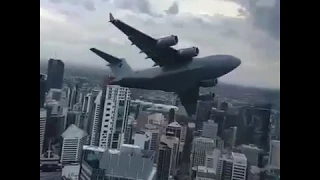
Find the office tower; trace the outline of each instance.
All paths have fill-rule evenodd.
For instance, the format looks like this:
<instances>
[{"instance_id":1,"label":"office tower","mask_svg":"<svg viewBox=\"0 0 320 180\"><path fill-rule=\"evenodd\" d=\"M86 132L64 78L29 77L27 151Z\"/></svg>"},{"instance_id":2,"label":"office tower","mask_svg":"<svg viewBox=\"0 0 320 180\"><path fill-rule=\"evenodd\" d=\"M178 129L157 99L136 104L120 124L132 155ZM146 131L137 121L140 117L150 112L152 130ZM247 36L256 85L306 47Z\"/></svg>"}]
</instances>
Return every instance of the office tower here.
<instances>
[{"instance_id":1,"label":"office tower","mask_svg":"<svg viewBox=\"0 0 320 180\"><path fill-rule=\"evenodd\" d=\"M218 139L217 138L218 128L218 124L216 123L212 120L209 120L203 123L203 127L202 130L203 128L202 136L205 137L210 138L214 140Z\"/></svg>"},{"instance_id":2,"label":"office tower","mask_svg":"<svg viewBox=\"0 0 320 180\"><path fill-rule=\"evenodd\" d=\"M79 127L81 126L80 120L81 116L81 112L77 111L68 111L67 114L66 127L68 127L72 124L74 124L81 129L83 129Z\"/></svg>"},{"instance_id":3,"label":"office tower","mask_svg":"<svg viewBox=\"0 0 320 180\"><path fill-rule=\"evenodd\" d=\"M270 147L269 162L268 164L274 169L280 169L280 141L275 140L271 140L270 143Z\"/></svg>"},{"instance_id":4,"label":"office tower","mask_svg":"<svg viewBox=\"0 0 320 180\"><path fill-rule=\"evenodd\" d=\"M88 180L107 179L140 180L155 180L156 173L156 169L153 165L154 151L142 150L136 146L124 144L120 146L120 150L112 149L106 149L99 147L85 146L83 147L84 151L83 159L81 164L80 177L81 180Z\"/></svg>"},{"instance_id":5,"label":"office tower","mask_svg":"<svg viewBox=\"0 0 320 180\"><path fill-rule=\"evenodd\" d=\"M86 144L87 138L87 134L83 130L79 129L76 125L72 124L65 130L61 136L63 140L62 143L61 159L61 163L65 164L69 163L80 162L81 158L83 145Z\"/></svg>"},{"instance_id":6,"label":"office tower","mask_svg":"<svg viewBox=\"0 0 320 180\"><path fill-rule=\"evenodd\" d=\"M217 135L216 146L219 150L223 150L224 148L224 140L222 139L218 136Z\"/></svg>"},{"instance_id":7,"label":"office tower","mask_svg":"<svg viewBox=\"0 0 320 180\"><path fill-rule=\"evenodd\" d=\"M216 178L216 173L214 169L205 167L206 166L198 166L196 171L196 175L195 179L198 180L215 180Z\"/></svg>"},{"instance_id":8,"label":"office tower","mask_svg":"<svg viewBox=\"0 0 320 180\"><path fill-rule=\"evenodd\" d=\"M60 102L62 97L62 91L61 89L57 89L51 88L48 92L47 98L49 99L47 100L54 100L58 102Z\"/></svg>"},{"instance_id":9,"label":"office tower","mask_svg":"<svg viewBox=\"0 0 320 180\"><path fill-rule=\"evenodd\" d=\"M232 127L227 129L226 129L224 133L224 139L225 147L232 149L235 145L237 132L237 127Z\"/></svg>"},{"instance_id":10,"label":"office tower","mask_svg":"<svg viewBox=\"0 0 320 180\"><path fill-rule=\"evenodd\" d=\"M110 85L105 88L106 89L101 91L97 97L95 102L96 106L95 117L92 132L91 145L98 145L99 147L108 148L118 149L124 141L124 136L128 120L130 103L130 92L129 88L125 88L113 85Z\"/></svg>"},{"instance_id":11,"label":"office tower","mask_svg":"<svg viewBox=\"0 0 320 180\"><path fill-rule=\"evenodd\" d=\"M213 105L213 101L211 100L208 100L204 101L198 101L196 113L195 118L196 126L196 130L200 130L202 128L203 124L203 122L207 121L210 117L211 111Z\"/></svg>"},{"instance_id":12,"label":"office tower","mask_svg":"<svg viewBox=\"0 0 320 180\"><path fill-rule=\"evenodd\" d=\"M147 134L151 134L151 140L149 150L151 150L155 152L155 161L157 161L158 149L160 142L161 135L160 128L158 126L150 124L146 124L144 129L141 130Z\"/></svg>"},{"instance_id":13,"label":"office tower","mask_svg":"<svg viewBox=\"0 0 320 180\"><path fill-rule=\"evenodd\" d=\"M168 180L170 176L171 164L172 149L166 144L164 143L160 143L159 150L159 152L157 164L157 180Z\"/></svg>"},{"instance_id":14,"label":"office tower","mask_svg":"<svg viewBox=\"0 0 320 180\"><path fill-rule=\"evenodd\" d=\"M133 144L132 141L133 132L134 126L134 117L133 117L129 115L128 120L127 126L124 134L124 144Z\"/></svg>"},{"instance_id":15,"label":"office tower","mask_svg":"<svg viewBox=\"0 0 320 180\"><path fill-rule=\"evenodd\" d=\"M47 89L52 89L50 88L57 89L62 89L64 73L64 64L61 60L55 59L49 59L48 63L47 76Z\"/></svg>"},{"instance_id":16,"label":"office tower","mask_svg":"<svg viewBox=\"0 0 320 180\"><path fill-rule=\"evenodd\" d=\"M216 147L215 145L215 141L209 138L201 137L197 137L193 140L192 144L191 157L191 167L189 168L193 168L199 166L205 166L206 154L207 151L211 151Z\"/></svg>"},{"instance_id":17,"label":"office tower","mask_svg":"<svg viewBox=\"0 0 320 180\"><path fill-rule=\"evenodd\" d=\"M247 160L244 154L231 152L233 153L229 154L223 154L219 159L217 170L217 179L220 180L246 180L247 166Z\"/></svg>"},{"instance_id":18,"label":"office tower","mask_svg":"<svg viewBox=\"0 0 320 180\"><path fill-rule=\"evenodd\" d=\"M91 134L93 126L93 122L95 117L95 113L96 105L95 101L100 91L100 90L95 89L91 91L91 94L88 105L89 107L88 117L88 121L86 122L85 123L87 128L85 129L86 131L90 136L91 139L92 135L93 134Z\"/></svg>"},{"instance_id":19,"label":"office tower","mask_svg":"<svg viewBox=\"0 0 320 180\"><path fill-rule=\"evenodd\" d=\"M169 111L169 121L168 119L169 123L168 121L169 124L175 121L175 112L174 108L171 108Z\"/></svg>"},{"instance_id":20,"label":"office tower","mask_svg":"<svg viewBox=\"0 0 320 180\"><path fill-rule=\"evenodd\" d=\"M40 109L40 155L41 157L43 147L44 139L45 132L47 113L45 109Z\"/></svg>"},{"instance_id":21,"label":"office tower","mask_svg":"<svg viewBox=\"0 0 320 180\"><path fill-rule=\"evenodd\" d=\"M133 145L138 146L142 149L147 150L149 150L150 146L151 138L151 134L149 133L145 133L147 132L139 131L141 132L136 132L132 137L133 141Z\"/></svg>"},{"instance_id":22,"label":"office tower","mask_svg":"<svg viewBox=\"0 0 320 180\"><path fill-rule=\"evenodd\" d=\"M179 139L179 149L177 161L176 163L178 163L180 161L180 157L182 154L183 149L185 140L185 135L187 134L184 134L184 139L183 137L181 142L182 126L177 122L173 122L169 124L166 129L166 133L171 133L176 137ZM186 128L183 129L186 131ZM184 133L186 133L185 131Z\"/></svg>"},{"instance_id":23,"label":"office tower","mask_svg":"<svg viewBox=\"0 0 320 180\"><path fill-rule=\"evenodd\" d=\"M220 156L221 154L221 150L217 149L212 150L206 151L206 154L205 167L214 169L214 171L216 171L219 161Z\"/></svg>"},{"instance_id":24,"label":"office tower","mask_svg":"<svg viewBox=\"0 0 320 180\"><path fill-rule=\"evenodd\" d=\"M50 150L49 149L49 142L54 143L60 143L60 138L61 134L65 131L66 127L66 123L67 109L60 106L60 104L56 101L52 100L52 101L47 102L46 106L47 114L46 127L45 134L44 147L43 145L44 151ZM53 152L57 154L57 150Z\"/></svg>"},{"instance_id":25,"label":"office tower","mask_svg":"<svg viewBox=\"0 0 320 180\"><path fill-rule=\"evenodd\" d=\"M177 164L178 160L179 150L179 138L175 137L173 133L174 132L167 132L166 135L162 135L161 138L161 143L166 144L171 150L171 156L170 175L174 176L175 175L176 175Z\"/></svg>"},{"instance_id":26,"label":"office tower","mask_svg":"<svg viewBox=\"0 0 320 180\"><path fill-rule=\"evenodd\" d=\"M256 146L251 144L252 145L241 145L236 148L237 150L245 155L247 159L248 163L250 163L251 166L257 166L258 164L259 155L262 151L262 149L261 149Z\"/></svg>"},{"instance_id":27,"label":"office tower","mask_svg":"<svg viewBox=\"0 0 320 180\"><path fill-rule=\"evenodd\" d=\"M161 113L152 113L154 114L149 114L148 117L148 124L160 125L161 126L166 127L167 124L165 124L165 118L163 114Z\"/></svg>"},{"instance_id":28,"label":"office tower","mask_svg":"<svg viewBox=\"0 0 320 180\"><path fill-rule=\"evenodd\" d=\"M136 119L136 130L139 131L144 128L147 123L148 125L148 114L146 112L142 111L140 111Z\"/></svg>"},{"instance_id":29,"label":"office tower","mask_svg":"<svg viewBox=\"0 0 320 180\"><path fill-rule=\"evenodd\" d=\"M270 125L271 105L269 104L263 104L261 105L247 106L240 109L238 117L239 117L239 121L237 121L238 132L237 143L240 144L254 144L258 146L260 148L266 151L270 150L269 149L269 141Z\"/></svg>"},{"instance_id":30,"label":"office tower","mask_svg":"<svg viewBox=\"0 0 320 180\"><path fill-rule=\"evenodd\" d=\"M40 108L43 108L45 103L46 97L46 82L47 76L44 74L40 74Z\"/></svg>"}]
</instances>

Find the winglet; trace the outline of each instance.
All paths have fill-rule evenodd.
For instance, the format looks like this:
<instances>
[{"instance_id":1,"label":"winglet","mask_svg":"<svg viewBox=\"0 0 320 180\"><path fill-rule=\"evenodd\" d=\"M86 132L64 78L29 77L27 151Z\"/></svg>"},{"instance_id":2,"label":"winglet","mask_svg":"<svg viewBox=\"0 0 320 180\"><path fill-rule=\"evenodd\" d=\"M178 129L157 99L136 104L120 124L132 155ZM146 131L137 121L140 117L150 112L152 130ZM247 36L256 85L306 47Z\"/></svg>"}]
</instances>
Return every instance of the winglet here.
<instances>
[{"instance_id":1,"label":"winglet","mask_svg":"<svg viewBox=\"0 0 320 180\"><path fill-rule=\"evenodd\" d=\"M113 22L115 19L112 14L113 13L109 13L109 22Z\"/></svg>"}]
</instances>

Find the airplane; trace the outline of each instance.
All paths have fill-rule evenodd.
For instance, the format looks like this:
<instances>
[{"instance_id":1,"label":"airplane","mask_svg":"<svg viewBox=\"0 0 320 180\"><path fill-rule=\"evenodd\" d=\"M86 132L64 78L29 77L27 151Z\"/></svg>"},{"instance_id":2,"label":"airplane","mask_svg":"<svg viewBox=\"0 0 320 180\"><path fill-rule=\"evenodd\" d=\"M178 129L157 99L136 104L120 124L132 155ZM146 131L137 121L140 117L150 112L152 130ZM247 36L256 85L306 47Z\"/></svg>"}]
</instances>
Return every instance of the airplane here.
<instances>
[{"instance_id":1,"label":"airplane","mask_svg":"<svg viewBox=\"0 0 320 180\"><path fill-rule=\"evenodd\" d=\"M173 92L177 94L189 117L193 117L196 112L197 102L199 98L199 87L212 87L216 86L218 82L218 78L230 72L239 66L242 63L240 59L231 55L214 55L198 58L199 50L197 47L192 47L178 50L171 47L178 43L178 37L173 35L157 39L151 37L143 33L120 20L114 18L110 12L110 22L127 36L131 43L136 46L141 50L140 53L145 53L148 58L152 59L155 63L153 67L139 71L133 71L129 64L123 59L118 58L92 47L90 50L108 62L111 70L114 75L110 85L118 85L124 87L151 90L160 90L168 92ZM212 97L214 98L214 93L212 93Z\"/></svg>"}]
</instances>

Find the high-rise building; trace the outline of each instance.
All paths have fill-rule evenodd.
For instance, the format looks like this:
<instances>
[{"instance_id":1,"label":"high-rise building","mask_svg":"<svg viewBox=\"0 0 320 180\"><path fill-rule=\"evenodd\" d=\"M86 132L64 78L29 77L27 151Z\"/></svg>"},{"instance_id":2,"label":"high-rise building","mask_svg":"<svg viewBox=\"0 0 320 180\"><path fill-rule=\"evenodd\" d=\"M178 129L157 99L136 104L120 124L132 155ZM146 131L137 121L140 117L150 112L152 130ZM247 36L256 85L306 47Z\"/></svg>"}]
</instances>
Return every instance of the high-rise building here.
<instances>
[{"instance_id":1,"label":"high-rise building","mask_svg":"<svg viewBox=\"0 0 320 180\"><path fill-rule=\"evenodd\" d=\"M280 169L280 141L275 140L271 140L270 143L270 147L269 162L269 166L270 166L275 169Z\"/></svg>"},{"instance_id":2,"label":"high-rise building","mask_svg":"<svg viewBox=\"0 0 320 180\"><path fill-rule=\"evenodd\" d=\"M244 154L231 152L233 153L229 154L223 154L219 159L217 170L217 179L220 180L246 180L247 166L247 160Z\"/></svg>"},{"instance_id":3,"label":"high-rise building","mask_svg":"<svg viewBox=\"0 0 320 180\"><path fill-rule=\"evenodd\" d=\"M210 138L214 140L217 140L218 126L219 125L212 120L209 120L203 123L203 127L202 136L205 137Z\"/></svg>"},{"instance_id":4,"label":"high-rise building","mask_svg":"<svg viewBox=\"0 0 320 180\"><path fill-rule=\"evenodd\" d=\"M191 157L191 168L199 166L205 166L206 160L206 153L207 151L211 151L216 147L215 142L215 141L209 138L201 137L197 137L193 140L192 144Z\"/></svg>"},{"instance_id":5,"label":"high-rise building","mask_svg":"<svg viewBox=\"0 0 320 180\"><path fill-rule=\"evenodd\" d=\"M80 174L80 180L88 180L107 179L138 180L156 180L156 169L153 165L154 152L147 150L143 150L136 146L124 144L122 144L119 150L115 149L105 149L100 147L84 146L83 161L82 159Z\"/></svg>"},{"instance_id":6,"label":"high-rise building","mask_svg":"<svg viewBox=\"0 0 320 180\"><path fill-rule=\"evenodd\" d=\"M224 139L225 147L232 149L235 146L237 134L237 127L231 127L227 129L226 129L224 133Z\"/></svg>"},{"instance_id":7,"label":"high-rise building","mask_svg":"<svg viewBox=\"0 0 320 180\"><path fill-rule=\"evenodd\" d=\"M45 132L47 113L45 109L40 109L40 155L41 157L43 147L44 139Z\"/></svg>"},{"instance_id":8,"label":"high-rise building","mask_svg":"<svg viewBox=\"0 0 320 180\"><path fill-rule=\"evenodd\" d=\"M61 60L55 59L49 59L48 64L47 75L47 89L52 89L50 88L58 89L62 89L64 73L64 64Z\"/></svg>"},{"instance_id":9,"label":"high-rise building","mask_svg":"<svg viewBox=\"0 0 320 180\"><path fill-rule=\"evenodd\" d=\"M248 163L250 163L251 166L257 166L258 164L259 155L262 151L262 149L260 149L256 146L251 144L252 145L241 145L236 148L239 151L245 155L247 159Z\"/></svg>"},{"instance_id":10,"label":"high-rise building","mask_svg":"<svg viewBox=\"0 0 320 180\"><path fill-rule=\"evenodd\" d=\"M97 97L95 102L96 106L95 117L92 132L91 145L98 145L99 147L108 148L118 149L124 142L124 136L128 120L130 103L130 92L129 88L125 88L113 85L110 85L106 87L106 89L101 91Z\"/></svg>"},{"instance_id":11,"label":"high-rise building","mask_svg":"<svg viewBox=\"0 0 320 180\"><path fill-rule=\"evenodd\" d=\"M170 163L171 161L170 170L170 175L175 176L176 174L178 160L179 150L179 138L175 137L173 132L170 132L170 131L165 134L167 135L162 135L161 138L161 143L166 144L171 150L171 158Z\"/></svg>"},{"instance_id":12,"label":"high-rise building","mask_svg":"<svg viewBox=\"0 0 320 180\"><path fill-rule=\"evenodd\" d=\"M78 127L80 128L81 125L80 120L81 116L81 112L77 111L68 111L67 114L66 127L68 127L72 124L74 124Z\"/></svg>"},{"instance_id":13,"label":"high-rise building","mask_svg":"<svg viewBox=\"0 0 320 180\"><path fill-rule=\"evenodd\" d=\"M175 109L173 108L172 107L169 111L169 116L168 120L169 122L168 121L169 124L175 121Z\"/></svg>"},{"instance_id":14,"label":"high-rise building","mask_svg":"<svg viewBox=\"0 0 320 180\"><path fill-rule=\"evenodd\" d=\"M63 108L57 101L52 100L52 101L47 102L46 107L47 112L47 116L45 134L44 146L43 147L45 151L49 150L49 142L53 143L58 142L60 142L60 138L61 134L65 131L66 127L67 108ZM56 150L53 152L57 154Z\"/></svg>"},{"instance_id":15,"label":"high-rise building","mask_svg":"<svg viewBox=\"0 0 320 180\"><path fill-rule=\"evenodd\" d=\"M127 144L132 144L132 140L134 125L134 117L129 115L128 120L127 126L124 134L124 143Z\"/></svg>"},{"instance_id":16,"label":"high-rise building","mask_svg":"<svg viewBox=\"0 0 320 180\"><path fill-rule=\"evenodd\" d=\"M82 153L82 149L83 145L85 145L87 141L87 133L77 127L76 125L72 124L65 130L65 132L60 136L63 138L62 145L61 157L61 161L63 164L68 163L80 162Z\"/></svg>"},{"instance_id":17,"label":"high-rise building","mask_svg":"<svg viewBox=\"0 0 320 180\"><path fill-rule=\"evenodd\" d=\"M203 122L207 121L210 117L211 110L213 106L213 101L211 100L207 100L203 101L198 101L196 113L195 117L196 123L196 130L200 130L202 128L203 124Z\"/></svg>"},{"instance_id":18,"label":"high-rise building","mask_svg":"<svg viewBox=\"0 0 320 180\"><path fill-rule=\"evenodd\" d=\"M95 118L95 112L97 103L96 105L95 101L96 99L100 91L101 90L97 90L95 89L91 91L91 94L88 105L89 107L88 116L88 120L84 122L86 129L84 129L90 136L91 139L92 135L93 122Z\"/></svg>"},{"instance_id":19,"label":"high-rise building","mask_svg":"<svg viewBox=\"0 0 320 180\"><path fill-rule=\"evenodd\" d=\"M164 143L160 143L159 150L159 152L157 164L157 180L168 180L170 176L171 164L172 149L166 144Z\"/></svg>"},{"instance_id":20,"label":"high-rise building","mask_svg":"<svg viewBox=\"0 0 320 180\"><path fill-rule=\"evenodd\" d=\"M40 74L40 108L43 108L45 103L46 97L46 82L47 76L44 74Z\"/></svg>"},{"instance_id":21,"label":"high-rise building","mask_svg":"<svg viewBox=\"0 0 320 180\"><path fill-rule=\"evenodd\" d=\"M139 146L142 149L149 150L150 147L151 135L150 133L141 131L142 132L136 132L133 136L133 143L135 146Z\"/></svg>"}]
</instances>

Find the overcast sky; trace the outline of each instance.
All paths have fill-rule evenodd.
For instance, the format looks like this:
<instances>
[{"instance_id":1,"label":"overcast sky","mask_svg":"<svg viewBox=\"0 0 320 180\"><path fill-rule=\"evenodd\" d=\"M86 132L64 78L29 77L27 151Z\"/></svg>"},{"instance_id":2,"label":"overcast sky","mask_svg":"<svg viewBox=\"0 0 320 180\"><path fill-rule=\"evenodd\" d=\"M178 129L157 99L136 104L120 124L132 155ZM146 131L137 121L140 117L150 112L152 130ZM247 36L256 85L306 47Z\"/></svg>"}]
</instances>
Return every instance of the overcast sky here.
<instances>
[{"instance_id":1,"label":"overcast sky","mask_svg":"<svg viewBox=\"0 0 320 180\"><path fill-rule=\"evenodd\" d=\"M67 63L101 67L107 65L104 61L87 49L95 47L121 58L126 58L129 64L135 69L140 69L150 67L154 64L150 59L145 60L145 54L140 54L137 48L131 44L125 35L108 22L109 18L108 14L112 12L115 17L156 38L173 34L179 36L179 43L176 48L195 46L199 47L200 51L199 57L214 54L229 54L239 57L242 61L241 66L229 74L221 78L222 81L245 85L275 88L280 88L280 0L40 0L40 59L47 59L55 56Z\"/></svg>"}]
</instances>

